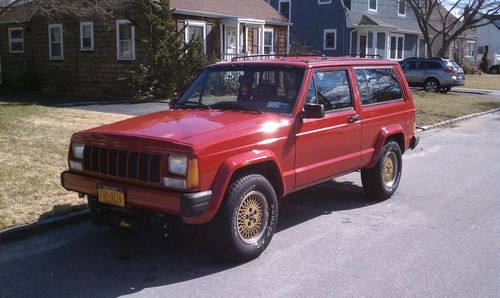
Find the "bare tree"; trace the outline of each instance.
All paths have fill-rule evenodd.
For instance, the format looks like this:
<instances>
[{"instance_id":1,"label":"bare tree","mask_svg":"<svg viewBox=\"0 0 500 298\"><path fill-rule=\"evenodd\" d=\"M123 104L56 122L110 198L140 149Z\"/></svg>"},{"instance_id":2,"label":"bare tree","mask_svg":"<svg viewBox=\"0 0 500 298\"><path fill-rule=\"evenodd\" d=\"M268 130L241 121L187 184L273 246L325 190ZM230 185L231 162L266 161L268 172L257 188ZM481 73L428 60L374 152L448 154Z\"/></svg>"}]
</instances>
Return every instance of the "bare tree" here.
<instances>
[{"instance_id":1,"label":"bare tree","mask_svg":"<svg viewBox=\"0 0 500 298\"><path fill-rule=\"evenodd\" d=\"M468 30L487 25L493 21L488 17L500 13L500 0L494 0L405 0L415 15L424 39L427 45L427 53L430 58L435 54L438 56L445 56L450 45L460 36ZM436 42L443 43L438 45L440 49L434 54L432 47Z\"/></svg>"},{"instance_id":2,"label":"bare tree","mask_svg":"<svg viewBox=\"0 0 500 298\"><path fill-rule=\"evenodd\" d=\"M134 0L0 0L0 16L20 7L31 9L36 9L38 13L51 17L70 15L78 17L100 17L104 18L113 15L117 10L122 9L128 4L134 2Z\"/></svg>"}]
</instances>

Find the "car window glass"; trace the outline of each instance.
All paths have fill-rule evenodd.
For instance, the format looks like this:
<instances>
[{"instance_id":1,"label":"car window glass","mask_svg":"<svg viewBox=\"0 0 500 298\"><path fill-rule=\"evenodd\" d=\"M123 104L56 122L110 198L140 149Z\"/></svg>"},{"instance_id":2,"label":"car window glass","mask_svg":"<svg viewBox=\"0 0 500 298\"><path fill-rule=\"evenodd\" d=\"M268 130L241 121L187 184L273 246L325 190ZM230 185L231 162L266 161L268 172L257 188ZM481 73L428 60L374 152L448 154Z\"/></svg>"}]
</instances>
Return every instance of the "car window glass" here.
<instances>
[{"instance_id":1,"label":"car window glass","mask_svg":"<svg viewBox=\"0 0 500 298\"><path fill-rule=\"evenodd\" d=\"M402 99L402 95L400 87L393 69L391 68L381 68L379 69L365 69L365 75L367 80L371 95L371 103L377 103L394 100Z\"/></svg>"},{"instance_id":2,"label":"car window glass","mask_svg":"<svg viewBox=\"0 0 500 298\"><path fill-rule=\"evenodd\" d=\"M306 99L306 103L317 103L316 96L316 91L313 78L311 80L310 87L309 88Z\"/></svg>"},{"instance_id":3,"label":"car window glass","mask_svg":"<svg viewBox=\"0 0 500 298\"><path fill-rule=\"evenodd\" d=\"M361 98L363 106L370 103L370 93L367 80L366 79L365 74L363 69L356 69L355 71L356 75Z\"/></svg>"},{"instance_id":4,"label":"car window glass","mask_svg":"<svg viewBox=\"0 0 500 298\"><path fill-rule=\"evenodd\" d=\"M335 71L319 71L314 74L314 78L316 86L318 101L318 103L325 105L325 110L333 110L352 107L351 93L348 79L347 70L337 70Z\"/></svg>"}]
</instances>

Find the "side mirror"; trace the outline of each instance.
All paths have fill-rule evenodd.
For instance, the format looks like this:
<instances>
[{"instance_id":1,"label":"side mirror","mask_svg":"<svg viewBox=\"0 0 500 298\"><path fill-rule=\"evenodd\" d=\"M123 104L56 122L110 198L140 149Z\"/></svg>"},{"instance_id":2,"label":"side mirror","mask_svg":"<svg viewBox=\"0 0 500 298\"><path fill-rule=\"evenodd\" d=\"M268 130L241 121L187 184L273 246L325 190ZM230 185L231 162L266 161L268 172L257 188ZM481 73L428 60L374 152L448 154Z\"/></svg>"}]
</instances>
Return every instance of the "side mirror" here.
<instances>
[{"instance_id":1,"label":"side mirror","mask_svg":"<svg viewBox=\"0 0 500 298\"><path fill-rule=\"evenodd\" d=\"M303 114L304 118L324 118L325 116L325 110L324 105L320 104L307 103L304 105Z\"/></svg>"}]
</instances>

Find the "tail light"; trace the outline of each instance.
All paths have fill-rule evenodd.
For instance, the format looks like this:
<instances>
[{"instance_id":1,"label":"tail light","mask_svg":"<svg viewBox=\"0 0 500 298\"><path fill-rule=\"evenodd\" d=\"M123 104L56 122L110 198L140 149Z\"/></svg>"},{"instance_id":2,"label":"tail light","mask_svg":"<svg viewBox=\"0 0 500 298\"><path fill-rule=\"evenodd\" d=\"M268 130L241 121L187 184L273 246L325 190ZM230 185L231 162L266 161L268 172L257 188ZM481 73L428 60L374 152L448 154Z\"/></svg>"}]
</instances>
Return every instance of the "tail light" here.
<instances>
[{"instance_id":1,"label":"tail light","mask_svg":"<svg viewBox=\"0 0 500 298\"><path fill-rule=\"evenodd\" d=\"M448 69L445 71L449 74L456 74L456 70L452 69Z\"/></svg>"}]
</instances>

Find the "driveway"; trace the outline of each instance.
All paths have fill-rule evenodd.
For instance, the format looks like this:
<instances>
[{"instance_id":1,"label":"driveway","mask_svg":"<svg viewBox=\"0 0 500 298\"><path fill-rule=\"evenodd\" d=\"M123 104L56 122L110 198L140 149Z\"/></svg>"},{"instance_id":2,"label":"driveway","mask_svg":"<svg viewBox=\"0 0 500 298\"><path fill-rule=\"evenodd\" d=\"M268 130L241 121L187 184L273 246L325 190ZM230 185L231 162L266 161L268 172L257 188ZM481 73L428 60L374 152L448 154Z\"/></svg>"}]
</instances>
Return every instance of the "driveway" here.
<instances>
[{"instance_id":1,"label":"driveway","mask_svg":"<svg viewBox=\"0 0 500 298\"><path fill-rule=\"evenodd\" d=\"M390 199L383 202L372 202L362 192L358 172L299 192L281 201L278 230L269 247L260 258L245 264L236 264L220 261L207 250L200 231L191 231L172 244L132 236L114 229L92 226L88 223L70 226L20 241L0 246L0 297L35 296L71 296L114 297L124 295L138 296L207 297L257 297L261 296L296 297L332 296L339 297L399 297L403 296L466 297L495 297L500 293L500 187L497 180L500 175L500 113L459 123L456 127L430 131L423 134L418 148L404 155L404 171L399 191Z\"/></svg>"}]
</instances>

